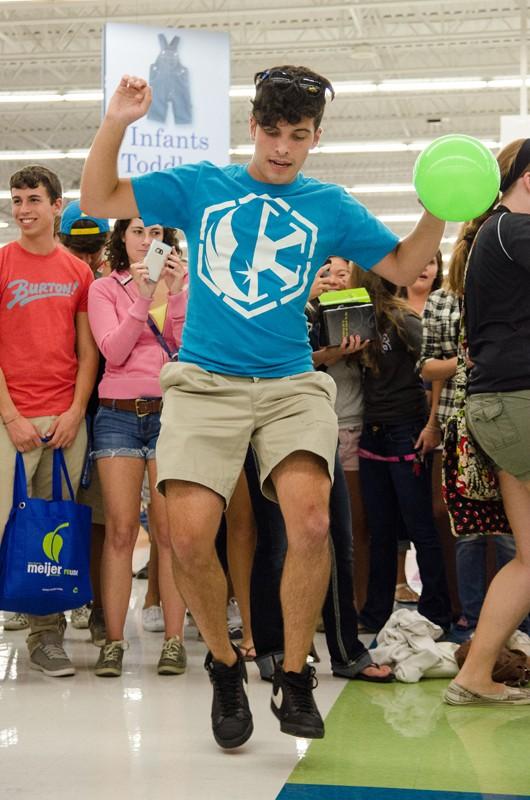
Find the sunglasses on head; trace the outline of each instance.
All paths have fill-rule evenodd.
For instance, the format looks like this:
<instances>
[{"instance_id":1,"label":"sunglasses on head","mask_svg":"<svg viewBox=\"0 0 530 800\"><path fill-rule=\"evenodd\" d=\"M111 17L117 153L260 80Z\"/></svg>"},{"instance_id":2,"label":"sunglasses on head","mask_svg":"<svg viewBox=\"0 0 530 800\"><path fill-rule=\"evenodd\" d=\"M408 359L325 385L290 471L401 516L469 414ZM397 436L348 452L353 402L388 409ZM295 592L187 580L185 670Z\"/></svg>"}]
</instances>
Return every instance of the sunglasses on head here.
<instances>
[{"instance_id":1,"label":"sunglasses on head","mask_svg":"<svg viewBox=\"0 0 530 800\"><path fill-rule=\"evenodd\" d=\"M276 69L266 70L256 73L254 80L255 86L258 87L267 80L279 86L289 86L294 84L303 91L311 95L316 96L328 90L331 96L332 101L335 96L335 92L330 82L325 79L319 79L308 76L295 76L282 70Z\"/></svg>"}]
</instances>

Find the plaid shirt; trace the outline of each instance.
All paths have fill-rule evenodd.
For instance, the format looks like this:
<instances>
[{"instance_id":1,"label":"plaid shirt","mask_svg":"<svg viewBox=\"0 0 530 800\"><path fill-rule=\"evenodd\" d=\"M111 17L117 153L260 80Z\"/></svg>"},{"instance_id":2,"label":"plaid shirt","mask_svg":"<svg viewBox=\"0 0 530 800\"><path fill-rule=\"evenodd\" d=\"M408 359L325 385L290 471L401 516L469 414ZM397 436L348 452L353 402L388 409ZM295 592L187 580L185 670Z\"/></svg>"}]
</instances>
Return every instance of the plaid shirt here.
<instances>
[{"instance_id":1,"label":"plaid shirt","mask_svg":"<svg viewBox=\"0 0 530 800\"><path fill-rule=\"evenodd\" d=\"M427 300L423 313L423 335L422 348L419 363L420 370L428 359L448 359L456 356L457 352L460 312L459 300L456 295L442 288L431 293ZM443 430L452 411L454 388L454 379L448 378L444 384L441 393L437 415L439 422Z\"/></svg>"}]
</instances>

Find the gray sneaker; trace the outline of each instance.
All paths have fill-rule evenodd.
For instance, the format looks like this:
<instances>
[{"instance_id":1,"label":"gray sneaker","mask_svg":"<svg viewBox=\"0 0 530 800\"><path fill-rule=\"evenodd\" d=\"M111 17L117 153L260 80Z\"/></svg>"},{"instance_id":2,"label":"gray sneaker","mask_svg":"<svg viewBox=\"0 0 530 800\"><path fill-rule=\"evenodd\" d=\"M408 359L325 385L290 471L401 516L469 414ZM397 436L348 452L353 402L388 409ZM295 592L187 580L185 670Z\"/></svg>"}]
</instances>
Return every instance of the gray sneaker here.
<instances>
[{"instance_id":1,"label":"gray sneaker","mask_svg":"<svg viewBox=\"0 0 530 800\"><path fill-rule=\"evenodd\" d=\"M106 629L103 608L93 607L91 611L88 626L90 633L92 643L96 646L101 648L105 645L107 637L106 636Z\"/></svg>"},{"instance_id":2,"label":"gray sneaker","mask_svg":"<svg viewBox=\"0 0 530 800\"><path fill-rule=\"evenodd\" d=\"M62 646L61 640L55 633L49 632L44 632L39 637L35 645L30 652L30 665L31 669L39 670L51 677L60 677L71 676L75 674L75 669Z\"/></svg>"},{"instance_id":3,"label":"gray sneaker","mask_svg":"<svg viewBox=\"0 0 530 800\"><path fill-rule=\"evenodd\" d=\"M87 604L82 606L71 611L71 624L73 628L78 629L87 629L89 626L89 620L91 611L90 606Z\"/></svg>"},{"instance_id":4,"label":"gray sneaker","mask_svg":"<svg viewBox=\"0 0 530 800\"><path fill-rule=\"evenodd\" d=\"M11 631L23 630L29 627L29 620L27 615L19 612L15 612L10 616L5 619L4 624L4 630Z\"/></svg>"},{"instance_id":5,"label":"gray sneaker","mask_svg":"<svg viewBox=\"0 0 530 800\"><path fill-rule=\"evenodd\" d=\"M128 643L125 641L112 641L107 643L100 649L100 654L95 667L95 675L101 677L117 677L121 676L123 655L124 650L128 649Z\"/></svg>"},{"instance_id":6,"label":"gray sneaker","mask_svg":"<svg viewBox=\"0 0 530 800\"><path fill-rule=\"evenodd\" d=\"M164 641L163 647L157 669L159 675L179 675L185 672L187 661L186 651L182 642L178 636L174 636Z\"/></svg>"}]
</instances>

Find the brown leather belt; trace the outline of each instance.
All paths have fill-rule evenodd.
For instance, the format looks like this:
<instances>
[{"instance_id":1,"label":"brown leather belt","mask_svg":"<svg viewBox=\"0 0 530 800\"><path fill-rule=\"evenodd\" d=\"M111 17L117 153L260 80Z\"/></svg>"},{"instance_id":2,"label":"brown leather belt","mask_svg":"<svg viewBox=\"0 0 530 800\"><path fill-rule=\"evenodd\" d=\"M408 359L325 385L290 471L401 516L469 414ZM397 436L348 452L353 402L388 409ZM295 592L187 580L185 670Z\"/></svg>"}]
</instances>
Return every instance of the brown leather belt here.
<instances>
[{"instance_id":1,"label":"brown leather belt","mask_svg":"<svg viewBox=\"0 0 530 800\"><path fill-rule=\"evenodd\" d=\"M103 398L99 400L101 406L107 407L118 410L133 412L139 417L143 417L150 414L159 413L162 407L162 398L154 398L146 399L142 398L132 399L109 399Z\"/></svg>"}]
</instances>

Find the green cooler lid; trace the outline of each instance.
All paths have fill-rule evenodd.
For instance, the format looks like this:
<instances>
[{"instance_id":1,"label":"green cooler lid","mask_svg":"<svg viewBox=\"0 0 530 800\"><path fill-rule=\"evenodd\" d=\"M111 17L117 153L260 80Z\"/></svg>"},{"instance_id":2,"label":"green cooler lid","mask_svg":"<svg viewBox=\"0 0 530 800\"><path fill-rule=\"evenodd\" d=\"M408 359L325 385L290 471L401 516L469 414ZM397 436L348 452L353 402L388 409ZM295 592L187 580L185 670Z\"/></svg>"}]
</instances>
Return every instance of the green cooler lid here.
<instances>
[{"instance_id":1,"label":"green cooler lid","mask_svg":"<svg viewBox=\"0 0 530 800\"><path fill-rule=\"evenodd\" d=\"M325 292L319 298L320 305L325 306L337 305L345 303L370 303L371 301L370 297L366 289L362 288L356 288L354 289L349 289Z\"/></svg>"}]
</instances>

